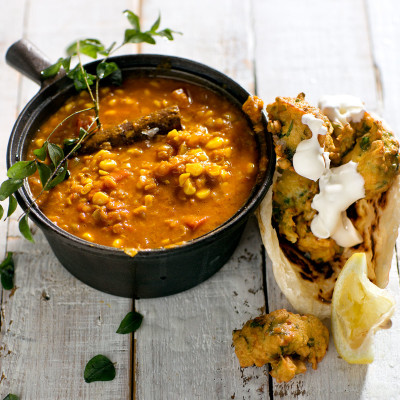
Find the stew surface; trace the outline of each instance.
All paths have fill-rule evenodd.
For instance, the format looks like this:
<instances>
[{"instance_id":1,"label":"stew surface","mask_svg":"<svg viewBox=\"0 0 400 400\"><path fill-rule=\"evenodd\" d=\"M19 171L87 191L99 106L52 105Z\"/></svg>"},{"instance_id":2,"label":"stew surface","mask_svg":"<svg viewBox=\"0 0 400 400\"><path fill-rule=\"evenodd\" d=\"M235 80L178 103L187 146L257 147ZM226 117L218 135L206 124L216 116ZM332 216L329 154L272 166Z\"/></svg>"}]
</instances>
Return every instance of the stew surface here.
<instances>
[{"instance_id":1,"label":"stew surface","mask_svg":"<svg viewBox=\"0 0 400 400\"><path fill-rule=\"evenodd\" d=\"M69 160L70 178L40 196L37 202L40 208L48 218L61 228L88 241L124 249L148 249L176 245L198 237L216 228L232 216L246 201L255 183L258 167L258 154L255 139L249 126L241 111L227 100L204 88L176 80L166 79L133 78L127 79L121 87L107 87L100 89L100 117L105 130L120 124L125 120L131 121L157 110L176 105L181 111L183 131L172 130L166 135L156 135L151 139L137 142L129 146L100 149L92 154L77 155ZM69 100L40 127L29 147L28 159L34 159L33 151L41 146L58 123L73 112L92 106L88 92L82 92ZM51 142L63 145L64 139L78 137L80 127L88 127L93 119L91 112L85 112L70 118L52 135ZM28 179L33 195L37 197L42 187L37 173Z\"/></svg>"}]
</instances>

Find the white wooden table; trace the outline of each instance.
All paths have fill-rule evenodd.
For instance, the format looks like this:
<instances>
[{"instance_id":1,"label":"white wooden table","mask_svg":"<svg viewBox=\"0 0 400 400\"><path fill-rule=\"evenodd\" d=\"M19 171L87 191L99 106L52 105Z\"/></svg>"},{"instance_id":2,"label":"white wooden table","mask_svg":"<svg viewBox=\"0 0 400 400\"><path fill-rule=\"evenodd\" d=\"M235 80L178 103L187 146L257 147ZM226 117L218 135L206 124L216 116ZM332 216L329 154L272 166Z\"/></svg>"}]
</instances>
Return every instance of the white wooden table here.
<instances>
[{"instance_id":1,"label":"white wooden table","mask_svg":"<svg viewBox=\"0 0 400 400\"><path fill-rule=\"evenodd\" d=\"M35 246L20 238L15 219L0 224L0 258L8 251L14 251L16 266L16 292L3 291L1 296L0 373L0 400L11 392L24 400L85 399L123 400L239 399L400 399L400 305L394 317L392 329L378 333L375 339L375 362L369 366L349 365L339 358L332 342L327 355L316 371L311 370L286 384L277 384L268 376L268 367L240 369L231 344L231 331L262 312L290 306L277 288L262 246L255 220L250 221L239 247L230 261L215 276L192 290L166 298L134 301L101 293L77 281L57 261L40 231L35 231ZM285 0L112 0L83 1L79 0L3 0L0 4L0 125L2 137L0 148L0 178L5 179L5 155L8 136L18 113L39 88L4 64L6 48L22 37L30 39L55 61L71 41L81 37L98 37L109 43L120 38L127 25L121 12L128 7L139 14L147 27L162 12L162 25L185 33L173 42L161 42L156 46L132 46L128 51L174 54L206 63L226 73L268 103L278 95L295 96L303 90L314 105L321 94L348 93L362 97L369 109L382 113L395 130L400 133L400 2L393 0ZM89 359L100 352L116 363L117 375L113 381L86 384L83 379L84 366ZM143 326L133 335L119 335L115 332L122 318L133 308L144 315ZM394 256L389 287L400 303L398 267Z\"/></svg>"}]
</instances>

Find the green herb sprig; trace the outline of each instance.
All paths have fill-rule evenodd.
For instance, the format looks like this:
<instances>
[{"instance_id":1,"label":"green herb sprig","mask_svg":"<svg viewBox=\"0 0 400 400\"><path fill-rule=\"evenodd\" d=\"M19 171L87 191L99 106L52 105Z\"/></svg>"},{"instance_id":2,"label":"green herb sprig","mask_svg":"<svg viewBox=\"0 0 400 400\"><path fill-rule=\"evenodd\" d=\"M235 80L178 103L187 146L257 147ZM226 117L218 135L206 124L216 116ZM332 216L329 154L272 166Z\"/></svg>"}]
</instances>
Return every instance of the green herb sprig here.
<instances>
[{"instance_id":1,"label":"green herb sprig","mask_svg":"<svg viewBox=\"0 0 400 400\"><path fill-rule=\"evenodd\" d=\"M174 40L174 34L181 34L168 28L159 29L161 20L160 15L150 29L145 31L141 29L139 17L129 9L123 12L132 27L125 30L122 42L118 46L115 41L109 46L104 45L100 40L91 38L78 40L71 44L66 50L67 56L59 58L58 61L41 72L42 79L48 79L58 74L62 67L66 73L68 78L72 80L77 91L87 89L94 106L77 111L68 116L57 125L40 148L33 151L36 159L29 161L19 161L9 168L7 174L9 179L3 182L0 187L0 202L9 199L8 211L6 218L10 217L17 208L17 202L14 195L23 185L24 180L38 171L42 186L42 190L19 219L19 230L26 239L33 242L33 237L29 227L27 217L32 207L43 193L51 189L69 177L68 164L68 158L78 150L84 140L89 136L101 129L101 123L99 115L99 89L100 81L108 77L113 85L122 84L122 73L116 62L109 62L108 58L127 43L143 43L156 44L156 37L163 37L169 40ZM69 119L77 114L94 111L95 117L92 123L87 129L80 128L78 138L65 139L63 148L49 140L57 129ZM96 74L88 73L82 63L81 56L84 55L97 59L100 55L105 58L96 66ZM4 210L0 203L0 218L3 218Z\"/></svg>"}]
</instances>

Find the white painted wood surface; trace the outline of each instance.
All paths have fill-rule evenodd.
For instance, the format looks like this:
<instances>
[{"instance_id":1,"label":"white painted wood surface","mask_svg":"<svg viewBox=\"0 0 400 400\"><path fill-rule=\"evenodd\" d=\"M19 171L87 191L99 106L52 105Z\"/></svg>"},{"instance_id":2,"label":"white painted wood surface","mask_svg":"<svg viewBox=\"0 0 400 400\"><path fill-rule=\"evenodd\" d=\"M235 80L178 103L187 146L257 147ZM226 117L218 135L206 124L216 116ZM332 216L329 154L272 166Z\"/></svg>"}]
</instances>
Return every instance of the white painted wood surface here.
<instances>
[{"instance_id":1,"label":"white painted wood surface","mask_svg":"<svg viewBox=\"0 0 400 400\"><path fill-rule=\"evenodd\" d=\"M380 332L376 338L376 360L370 366L351 366L340 360L332 343L326 357L316 371L311 370L286 384L275 384L268 376L268 367L240 369L231 344L231 331L264 311L266 305L271 310L289 306L274 282L267 259L265 283L263 279L263 257L261 244L255 221L251 220L235 254L219 273L198 287L175 296L159 299L130 301L101 293L82 284L65 271L55 258L40 232L35 232L36 246L20 239L14 218L9 225L3 221L0 226L0 257L6 250L15 252L17 289L13 296L3 290L1 300L0 368L0 400L10 392L28 400L81 399L136 399L141 400L212 399L400 399L399 364L400 312L398 307L390 330ZM81 36L97 36L108 42L120 37L126 25L121 12L128 7L141 14L143 23L148 26L161 11L162 24L185 33L174 42L162 42L156 47L132 46L132 51L167 53L194 59L208 64L228 74L251 92L255 90L267 103L278 95L294 95L303 90L314 104L321 94L346 92L360 96L369 107L382 113L396 131L400 132L399 102L400 84L400 12L397 0L268 1L264 0L186 0L98 1L94 3L71 0L60 3L47 0L14 0L0 5L0 126L4 138L0 145L0 177L4 180L6 140L18 111L37 90L36 86L4 64L6 48L21 37L26 37L36 43L54 61L69 42ZM117 377L111 382L86 384L82 378L86 361L98 352L107 355L117 364ZM144 323L134 337L114 334L121 319L133 307L144 314ZM394 257L389 287L400 303L399 277ZM90 17L77 10L91 11Z\"/></svg>"}]
</instances>

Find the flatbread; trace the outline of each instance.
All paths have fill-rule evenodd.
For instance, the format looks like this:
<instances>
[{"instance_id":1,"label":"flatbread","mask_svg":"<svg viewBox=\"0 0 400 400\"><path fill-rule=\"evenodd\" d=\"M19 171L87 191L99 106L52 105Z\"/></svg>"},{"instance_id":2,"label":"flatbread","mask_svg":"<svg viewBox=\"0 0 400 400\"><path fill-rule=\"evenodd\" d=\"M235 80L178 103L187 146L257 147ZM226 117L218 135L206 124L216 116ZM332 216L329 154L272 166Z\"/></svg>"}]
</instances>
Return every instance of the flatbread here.
<instances>
[{"instance_id":1,"label":"flatbread","mask_svg":"<svg viewBox=\"0 0 400 400\"><path fill-rule=\"evenodd\" d=\"M278 285L296 311L300 313L313 314L321 318L330 317L330 302L326 300L326 296L321 297L321 293L332 293L337 276L347 259L355 252L366 252L369 269L369 278L382 289L388 282L394 247L400 223L400 177L398 175L390 189L373 200L362 199L356 202L354 209L356 216L353 222L357 229L363 236L364 242L352 248L345 248L341 257L334 266L335 272L330 276L312 281L303 273L304 269L308 269L311 262L300 257L300 251L296 256L296 249L288 247L285 243L279 241L278 235L272 224L272 186L258 209L257 214L262 239L272 263L272 269Z\"/></svg>"}]
</instances>

